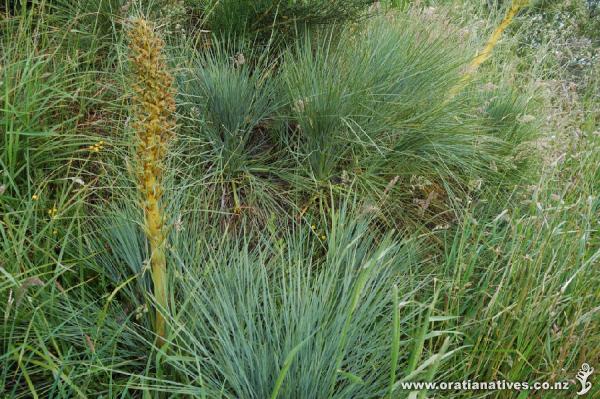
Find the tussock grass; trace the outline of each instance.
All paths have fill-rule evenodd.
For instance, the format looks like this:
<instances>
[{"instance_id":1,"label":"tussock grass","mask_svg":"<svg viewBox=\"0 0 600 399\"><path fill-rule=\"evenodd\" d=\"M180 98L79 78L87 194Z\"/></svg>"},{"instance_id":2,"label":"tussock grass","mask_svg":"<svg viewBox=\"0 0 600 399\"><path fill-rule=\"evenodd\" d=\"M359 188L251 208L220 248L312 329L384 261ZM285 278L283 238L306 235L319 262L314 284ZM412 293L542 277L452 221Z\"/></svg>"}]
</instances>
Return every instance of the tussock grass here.
<instances>
[{"instance_id":1,"label":"tussock grass","mask_svg":"<svg viewBox=\"0 0 600 399\"><path fill-rule=\"evenodd\" d=\"M447 193L464 196L471 181L482 181L494 185L510 185L520 178L522 162L516 160L522 144L533 136L516 121L525 108L515 92L495 93L493 99L470 88L464 95L452 98L449 93L462 79L461 67L469 60L458 49L447 45L447 41L456 39L456 32L446 33L426 30L420 22L399 15L367 22L361 31L351 27L343 31L308 34L273 62L268 51L262 52L239 46L215 44L215 49L200 55L197 62L183 68L180 78L185 122L183 150L186 167L194 163L212 194L212 208L258 220L259 226L273 212L289 217L304 213L315 202L326 202L330 185L337 194L352 192L369 197L379 213L399 228L413 228L437 212L449 211ZM391 204L385 201L387 194L397 186L414 186L416 175L431 187L416 193L393 193L401 200ZM415 201L429 202L435 210L415 224L414 213L422 213Z\"/></svg>"},{"instance_id":2,"label":"tussock grass","mask_svg":"<svg viewBox=\"0 0 600 399\"><path fill-rule=\"evenodd\" d=\"M542 11L544 23L586 5L540 5L520 12L463 91L452 96L468 66L507 11L501 4L390 1L366 11L367 2L181 2L166 15L163 3L42 1L29 7L17 7L0 22L0 175L0 393L8 397L391 398L544 396L548 392L409 392L400 390L401 381L572 381L581 364L598 360L599 241L598 68L572 59L588 59L594 44L583 37L592 21L570 21L572 29L555 32L534 16ZM173 72L177 139L160 151L161 192L148 185L147 192L160 198L165 297L156 291L151 259L157 248L147 237L146 214L139 201L137 164L130 160L136 146L125 23L130 15L146 15L165 39L164 57L150 69ZM161 309L166 329L156 329L155 308ZM552 396L572 397L573 389Z\"/></svg>"},{"instance_id":3,"label":"tussock grass","mask_svg":"<svg viewBox=\"0 0 600 399\"><path fill-rule=\"evenodd\" d=\"M131 306L150 292L135 282L145 279L144 270L123 269L123 261L146 251L142 229L124 230L130 220L113 213L109 219L117 222L103 236L110 247L110 252L101 253L91 262L98 267L96 279L114 281L114 286L104 294L77 286L57 289L57 277L40 275L36 280L18 280L18 275L7 280L3 292L11 291L18 299L5 315L4 334L11 343L5 358L10 369L15 367L22 372L12 388L14 393L28 392L43 396L55 389L51 384L29 382L38 378L43 382L56 367L54 358L58 356L65 371L58 375L63 395L135 392L139 390L225 397L313 397L321 392L331 392L332 397L355 395L378 396L390 390L390 367L407 375L415 371L417 365L436 355L420 345L452 332L429 332L428 322L412 340L414 320L428 308L416 301L416 294L427 281L413 282L401 277L416 268L417 256L413 243L400 243L392 236L380 240L370 233L366 221L355 218L346 205L330 216L327 239L323 241L305 229L261 239L259 243L240 242L227 235L208 236L191 221L174 235L169 258L173 300L178 304L166 321L169 326L164 345L159 348L153 344L152 319L142 300L136 309L122 307L123 298ZM393 357L389 349L394 346L387 331L393 328L405 334ZM403 307L395 318L390 310L401 302ZM27 354L20 364L17 353ZM34 337L27 334L32 328L37 332ZM144 261L145 256L138 256L135 263ZM440 353L442 360L451 354ZM95 386L91 381L105 381Z\"/></svg>"}]
</instances>

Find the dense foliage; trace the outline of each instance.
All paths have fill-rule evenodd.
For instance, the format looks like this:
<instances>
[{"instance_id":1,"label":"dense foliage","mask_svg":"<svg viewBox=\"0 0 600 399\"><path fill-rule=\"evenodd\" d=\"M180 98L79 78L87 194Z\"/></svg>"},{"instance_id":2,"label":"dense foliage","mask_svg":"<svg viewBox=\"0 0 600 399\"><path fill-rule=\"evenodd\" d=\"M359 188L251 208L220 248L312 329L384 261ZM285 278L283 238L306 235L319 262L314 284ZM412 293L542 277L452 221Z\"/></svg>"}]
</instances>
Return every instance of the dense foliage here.
<instances>
[{"instance_id":1,"label":"dense foliage","mask_svg":"<svg viewBox=\"0 0 600 399\"><path fill-rule=\"evenodd\" d=\"M105 1L49 1L5 2L0 23L0 268L0 394L10 397L78 397L321 398L528 397L547 392L405 391L401 381L571 381L570 389L551 397L572 397L578 388L574 376L584 361L598 368L600 337L598 325L600 229L600 110L596 3L537 1L518 13L487 60L477 70L469 66L503 16L510 2L265 0Z\"/></svg>"}]
</instances>

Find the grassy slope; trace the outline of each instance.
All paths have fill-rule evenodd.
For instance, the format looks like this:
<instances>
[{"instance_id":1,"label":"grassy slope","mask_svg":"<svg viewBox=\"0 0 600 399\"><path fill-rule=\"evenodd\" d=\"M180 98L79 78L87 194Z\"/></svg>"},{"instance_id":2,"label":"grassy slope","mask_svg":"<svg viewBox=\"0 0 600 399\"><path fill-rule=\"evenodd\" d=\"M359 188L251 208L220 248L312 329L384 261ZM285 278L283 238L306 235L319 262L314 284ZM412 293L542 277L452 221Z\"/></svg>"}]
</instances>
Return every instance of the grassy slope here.
<instances>
[{"instance_id":1,"label":"grassy slope","mask_svg":"<svg viewBox=\"0 0 600 399\"><path fill-rule=\"evenodd\" d=\"M128 199L133 196L122 154L127 145L122 90L126 82L124 45L110 19L90 26L83 17L76 29L57 29L62 20L37 21L24 17L3 21L3 28L14 34L2 43L3 170L0 235L0 300L6 304L0 329L0 386L8 396L68 397L85 396L133 397L160 392L201 397L264 397L276 393L283 397L382 397L393 382L411 375L416 381L432 378L448 381L506 379L517 381L550 381L572 379L582 362L598 365L600 342L598 323L600 243L598 237L600 171L598 124L597 71L586 67L576 71L552 50L570 51L573 37L543 26L540 44L527 41L539 27L531 16L524 15L479 74L473 92L502 123L505 94L510 87L529 98L521 116L542 134L535 146L544 152L529 166L534 183L515 187L509 197L477 182L455 198L456 217L437 221L418 239L375 233L382 231L381 215L372 202L351 201L343 208L313 205L304 222L289 228L261 214L260 235L251 232L252 223L231 236L205 226L216 221L205 209L222 212L218 205L230 190L198 196L212 181L198 181L195 171L177 181L189 190L174 190L170 198L175 216L172 259L173 304L171 347L163 352L154 347L146 295L149 280L144 268L147 250L137 222L139 213ZM497 18L462 4L425 10L424 18L443 27L447 11L456 23L475 28L465 32L465 47L478 48ZM276 182L264 181L259 167L250 183L257 202L278 211L282 197L294 204ZM389 194L403 204L402 187L431 192L430 183L409 181ZM369 259L385 259L371 275L360 271ZM383 191L392 174L381 182L364 178L365 192L376 186ZM313 185L300 168L293 178L302 187ZM290 69L286 83L302 82L300 69ZM183 172L196 154L183 154L177 168ZM375 210L374 219L360 222L356 214ZM324 204L338 193L316 190ZM101 237L89 227L91 221L103 231ZM218 171L215 179L236 181ZM118 206L109 206L109 198L121 199ZM325 69L324 78L340 79ZM386 131L379 126L367 125L372 131ZM221 225L236 227L229 217ZM474 397L471 393L456 393L456 397Z\"/></svg>"}]
</instances>

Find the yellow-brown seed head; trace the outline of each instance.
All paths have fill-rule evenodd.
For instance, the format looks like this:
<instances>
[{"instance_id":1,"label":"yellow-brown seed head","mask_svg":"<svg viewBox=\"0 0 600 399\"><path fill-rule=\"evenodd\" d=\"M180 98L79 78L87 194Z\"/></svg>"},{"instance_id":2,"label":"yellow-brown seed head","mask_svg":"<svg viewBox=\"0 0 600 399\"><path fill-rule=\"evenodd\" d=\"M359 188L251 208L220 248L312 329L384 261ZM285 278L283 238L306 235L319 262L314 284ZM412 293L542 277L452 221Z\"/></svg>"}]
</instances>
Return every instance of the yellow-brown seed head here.
<instances>
[{"instance_id":1,"label":"yellow-brown seed head","mask_svg":"<svg viewBox=\"0 0 600 399\"><path fill-rule=\"evenodd\" d=\"M131 62L135 81L133 85L134 94L133 125L138 137L137 157L139 172L139 186L144 210L145 230L151 249L151 261L154 293L158 306L155 315L155 332L159 338L159 345L163 345L166 332L166 322L159 308L168 309L167 281L165 245L167 235L164 228L164 212L160 202L163 193L162 180L162 165L166 154L168 143L172 136L175 126L174 114L175 110L173 79L168 71L166 61L163 53L164 43L155 33L151 25L143 19L137 19L132 22L132 27L129 33L130 41Z\"/></svg>"},{"instance_id":2,"label":"yellow-brown seed head","mask_svg":"<svg viewBox=\"0 0 600 399\"><path fill-rule=\"evenodd\" d=\"M135 19L129 32L130 42L130 56L135 80L133 84L134 96L134 118L133 127L137 133L139 141L138 146L138 158L141 163L140 178L147 195L156 195L161 192L160 187L151 187L160 183L162 172L162 165L168 144L172 136L175 125L174 113L175 105L173 79L168 70L166 61L163 54L164 43L156 34L151 24L143 19Z\"/></svg>"}]
</instances>

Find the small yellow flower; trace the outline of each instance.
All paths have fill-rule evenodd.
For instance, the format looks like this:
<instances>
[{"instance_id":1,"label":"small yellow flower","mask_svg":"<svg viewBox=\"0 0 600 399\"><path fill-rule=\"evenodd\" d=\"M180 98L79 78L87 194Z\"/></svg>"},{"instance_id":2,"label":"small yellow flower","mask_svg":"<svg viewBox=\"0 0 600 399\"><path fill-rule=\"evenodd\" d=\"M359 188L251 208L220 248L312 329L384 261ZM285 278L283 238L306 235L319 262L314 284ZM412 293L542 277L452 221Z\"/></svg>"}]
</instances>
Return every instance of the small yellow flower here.
<instances>
[{"instance_id":1,"label":"small yellow flower","mask_svg":"<svg viewBox=\"0 0 600 399\"><path fill-rule=\"evenodd\" d=\"M87 149L92 152L96 152L96 153L102 150L103 149L104 141L100 140L102 141L97 142L97 143L90 146L89 145Z\"/></svg>"},{"instance_id":2,"label":"small yellow flower","mask_svg":"<svg viewBox=\"0 0 600 399\"><path fill-rule=\"evenodd\" d=\"M35 194L33 195L31 196L33 197L31 197L33 201L37 201L39 198L39 196Z\"/></svg>"},{"instance_id":3,"label":"small yellow flower","mask_svg":"<svg viewBox=\"0 0 600 399\"><path fill-rule=\"evenodd\" d=\"M311 229L314 230L316 229L316 225L312 224L314 225L311 225Z\"/></svg>"},{"instance_id":4,"label":"small yellow flower","mask_svg":"<svg viewBox=\"0 0 600 399\"><path fill-rule=\"evenodd\" d=\"M324 240L326 239L326 236L325 235L321 235L321 239Z\"/></svg>"},{"instance_id":5,"label":"small yellow flower","mask_svg":"<svg viewBox=\"0 0 600 399\"><path fill-rule=\"evenodd\" d=\"M56 216L58 211L56 207L54 207L48 210L48 215L53 218L54 217Z\"/></svg>"}]
</instances>

